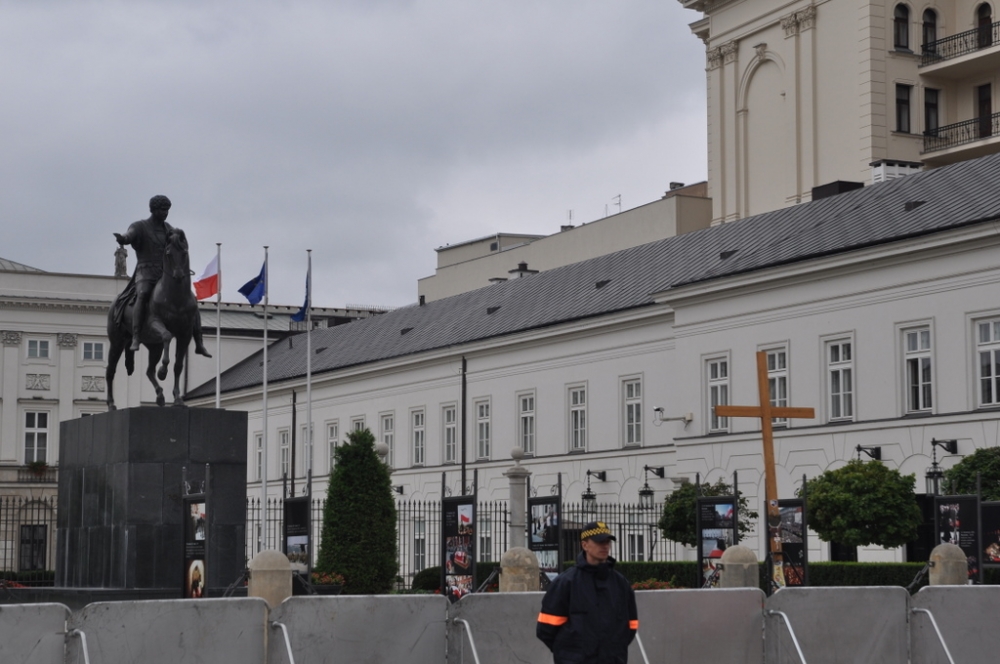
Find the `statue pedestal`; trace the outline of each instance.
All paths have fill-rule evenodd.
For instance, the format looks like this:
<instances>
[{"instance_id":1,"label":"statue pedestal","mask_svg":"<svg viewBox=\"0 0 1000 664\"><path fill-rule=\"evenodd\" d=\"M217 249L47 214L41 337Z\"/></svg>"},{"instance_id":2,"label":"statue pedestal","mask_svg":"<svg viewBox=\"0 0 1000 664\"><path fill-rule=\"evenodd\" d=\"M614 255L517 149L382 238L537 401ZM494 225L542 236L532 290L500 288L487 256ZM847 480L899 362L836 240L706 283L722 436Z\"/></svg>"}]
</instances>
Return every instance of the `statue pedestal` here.
<instances>
[{"instance_id":1,"label":"statue pedestal","mask_svg":"<svg viewBox=\"0 0 1000 664\"><path fill-rule=\"evenodd\" d=\"M245 568L247 413L210 409L142 407L108 412L61 423L57 524L56 587L85 588L183 588L185 520L181 470L186 467L189 482L199 488L205 475L205 464L211 464L205 585L209 592L230 585Z\"/></svg>"}]
</instances>

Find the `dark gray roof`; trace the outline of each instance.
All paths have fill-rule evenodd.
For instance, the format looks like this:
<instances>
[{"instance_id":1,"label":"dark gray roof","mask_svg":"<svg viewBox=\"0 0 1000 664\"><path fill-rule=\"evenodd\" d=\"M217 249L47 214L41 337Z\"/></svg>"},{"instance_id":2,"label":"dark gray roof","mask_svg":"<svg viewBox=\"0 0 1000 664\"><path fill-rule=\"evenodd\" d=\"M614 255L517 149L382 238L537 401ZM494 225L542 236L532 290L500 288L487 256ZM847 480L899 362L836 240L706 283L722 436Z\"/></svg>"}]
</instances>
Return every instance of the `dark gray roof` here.
<instances>
[{"instance_id":1,"label":"dark gray roof","mask_svg":"<svg viewBox=\"0 0 1000 664\"><path fill-rule=\"evenodd\" d=\"M313 332L313 372L317 374L371 362L429 351L645 306L653 304L652 294L679 286L848 251L1000 218L1000 154L912 175L818 201L790 207L727 224L673 237L417 306L404 307L376 317ZM305 337L301 335L275 344L269 350L269 383L305 376ZM262 382L260 352L222 374L222 391L250 388ZM191 397L214 394L214 380L190 392Z\"/></svg>"}]
</instances>

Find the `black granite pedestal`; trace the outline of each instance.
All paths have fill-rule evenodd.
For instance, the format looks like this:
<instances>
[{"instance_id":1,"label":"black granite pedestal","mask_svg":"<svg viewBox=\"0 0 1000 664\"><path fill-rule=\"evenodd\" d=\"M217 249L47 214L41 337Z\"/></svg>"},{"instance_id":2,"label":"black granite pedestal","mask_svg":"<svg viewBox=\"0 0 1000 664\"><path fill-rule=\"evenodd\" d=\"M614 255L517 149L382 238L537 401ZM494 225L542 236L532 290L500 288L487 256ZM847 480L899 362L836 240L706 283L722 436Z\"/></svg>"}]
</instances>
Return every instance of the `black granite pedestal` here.
<instances>
[{"instance_id":1,"label":"black granite pedestal","mask_svg":"<svg viewBox=\"0 0 1000 664\"><path fill-rule=\"evenodd\" d=\"M71 588L182 588L184 575L184 511L182 477L185 466L189 482L198 488L205 475L206 464L210 464L206 582L207 590L226 587L240 576L245 567L247 416L244 412L176 407L138 407L61 422L58 496L56 586Z\"/></svg>"}]
</instances>

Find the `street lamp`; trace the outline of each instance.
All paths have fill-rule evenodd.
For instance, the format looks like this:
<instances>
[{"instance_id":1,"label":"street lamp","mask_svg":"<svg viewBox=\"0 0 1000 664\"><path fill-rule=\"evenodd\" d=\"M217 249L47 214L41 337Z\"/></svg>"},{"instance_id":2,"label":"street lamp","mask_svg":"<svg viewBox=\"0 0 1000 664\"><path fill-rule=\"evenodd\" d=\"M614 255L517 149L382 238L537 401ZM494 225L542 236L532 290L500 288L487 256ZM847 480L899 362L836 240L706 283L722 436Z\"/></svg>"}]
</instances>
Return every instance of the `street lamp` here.
<instances>
[{"instance_id":1,"label":"street lamp","mask_svg":"<svg viewBox=\"0 0 1000 664\"><path fill-rule=\"evenodd\" d=\"M592 515L596 513L597 498L590 485L590 479L592 475L600 481L606 481L606 471L592 471L588 469L586 472L587 478L587 485L585 490L581 496L582 508L584 513Z\"/></svg>"},{"instance_id":2,"label":"street lamp","mask_svg":"<svg viewBox=\"0 0 1000 664\"><path fill-rule=\"evenodd\" d=\"M861 459L861 453L863 452L872 459L877 461L881 460L881 446L863 446L859 444L856 448L859 462Z\"/></svg>"},{"instance_id":3,"label":"street lamp","mask_svg":"<svg viewBox=\"0 0 1000 664\"><path fill-rule=\"evenodd\" d=\"M952 439L942 440L932 439L932 465L925 471L926 494L931 495L939 495L941 484L944 474L939 465L936 456L936 448L940 447L950 454L957 454L957 439Z\"/></svg>"},{"instance_id":4,"label":"street lamp","mask_svg":"<svg viewBox=\"0 0 1000 664\"><path fill-rule=\"evenodd\" d=\"M643 486L638 492L640 510L653 510L655 505L654 496L654 490L648 485L648 475L651 473L660 478L664 478L665 474L665 467L652 467L645 464L644 469L645 477Z\"/></svg>"}]
</instances>

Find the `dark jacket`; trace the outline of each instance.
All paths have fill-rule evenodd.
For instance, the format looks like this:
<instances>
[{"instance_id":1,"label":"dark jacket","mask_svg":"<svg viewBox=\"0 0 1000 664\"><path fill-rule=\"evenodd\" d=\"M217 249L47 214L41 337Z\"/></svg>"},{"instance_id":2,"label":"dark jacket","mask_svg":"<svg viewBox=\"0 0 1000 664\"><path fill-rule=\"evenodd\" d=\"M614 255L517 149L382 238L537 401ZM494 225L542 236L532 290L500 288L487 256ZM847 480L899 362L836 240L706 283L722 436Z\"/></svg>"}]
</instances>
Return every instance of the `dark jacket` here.
<instances>
[{"instance_id":1,"label":"dark jacket","mask_svg":"<svg viewBox=\"0 0 1000 664\"><path fill-rule=\"evenodd\" d=\"M626 578L614 569L614 558L596 566L588 564L582 551L578 556L576 566L559 575L550 585L544 597L536 628L536 636L545 643L553 653L555 664L626 664L627 650L638 628L635 594Z\"/></svg>"}]
</instances>

